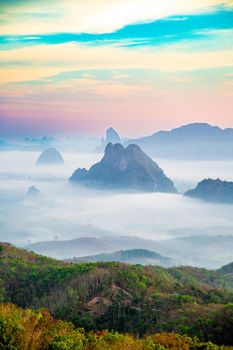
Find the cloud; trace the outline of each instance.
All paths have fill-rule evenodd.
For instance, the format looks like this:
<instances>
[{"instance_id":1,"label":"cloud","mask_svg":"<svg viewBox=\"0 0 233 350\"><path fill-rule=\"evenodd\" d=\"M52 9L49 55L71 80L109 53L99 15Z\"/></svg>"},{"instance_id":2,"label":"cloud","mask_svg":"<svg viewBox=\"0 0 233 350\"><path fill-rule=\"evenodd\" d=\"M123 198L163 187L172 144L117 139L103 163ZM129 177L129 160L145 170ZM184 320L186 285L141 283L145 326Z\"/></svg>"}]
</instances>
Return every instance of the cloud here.
<instances>
[{"instance_id":1,"label":"cloud","mask_svg":"<svg viewBox=\"0 0 233 350\"><path fill-rule=\"evenodd\" d=\"M146 194L117 194L101 192L79 188L75 189L70 187L67 180L77 166L88 167L95 162L99 161L100 155L84 153L70 151L62 152L65 160L64 166L55 168L45 167L39 169L33 165L38 156L38 152L0 152L0 159L2 166L0 172L0 199L2 204L0 208L1 219L0 232L1 240L6 240L16 244L26 245L29 240L33 241L52 240L56 235L61 239L71 239L80 236L96 236L101 235L101 231L92 227L97 227L123 235L130 235L153 239L163 239L172 235L180 235L179 229L187 234L191 231L198 233L200 228L218 226L218 232L226 231L226 227L232 226L232 206L219 204L211 204L190 199L184 198L180 195L160 194L156 193ZM176 160L160 160L159 164L169 176L177 182L185 183L186 189L193 186L200 178L212 175L216 176L220 175L226 179L232 179L233 162L179 162L179 168ZM34 185L43 193L42 197L35 201L25 200L24 194L30 185ZM186 231L185 227L190 227Z\"/></svg>"},{"instance_id":2,"label":"cloud","mask_svg":"<svg viewBox=\"0 0 233 350\"><path fill-rule=\"evenodd\" d=\"M99 46L104 45L132 47L141 46L154 46L171 44L181 41L188 40L192 42L198 39L204 40L217 37L219 33L232 29L233 25L232 21L233 11L225 10L221 9L214 12L201 14L190 15L185 17L181 16L173 17L166 17L165 19L155 20L151 22L141 23L126 26L112 33L95 34L85 33L68 33L64 32L61 26L61 33L44 34L40 34L40 36L22 35L9 36L5 35L0 36L0 41L3 50L22 47L23 46L45 44L61 44L73 42L82 43L88 45Z\"/></svg>"},{"instance_id":3,"label":"cloud","mask_svg":"<svg viewBox=\"0 0 233 350\"><path fill-rule=\"evenodd\" d=\"M147 0L143 1L139 0L93 0L77 1L73 0L69 1L61 0L51 1L30 1L15 2L15 6L4 5L1 15L1 33L5 35L17 35L50 33L54 33L62 31L75 33L79 32L94 33L107 33L115 31L129 24L144 21L150 21L171 16L184 15L193 13L210 11L214 9L218 6L233 8L233 2L230 0L165 0L161 1Z\"/></svg>"},{"instance_id":4,"label":"cloud","mask_svg":"<svg viewBox=\"0 0 233 350\"><path fill-rule=\"evenodd\" d=\"M94 69L116 70L117 69L150 69L168 72L216 68L218 67L231 66L233 58L233 50L219 50L195 52L185 51L185 43L183 51L181 45L164 48L158 50L149 48L137 48L137 50L130 50L126 48L112 47L90 47L71 43L59 45L44 45L33 47L29 47L8 51L1 52L1 61L12 63L16 60L18 62L22 61L25 65L7 68L3 66L0 69L0 83L8 83L37 80L42 79L64 72L71 72L75 70Z\"/></svg>"}]
</instances>

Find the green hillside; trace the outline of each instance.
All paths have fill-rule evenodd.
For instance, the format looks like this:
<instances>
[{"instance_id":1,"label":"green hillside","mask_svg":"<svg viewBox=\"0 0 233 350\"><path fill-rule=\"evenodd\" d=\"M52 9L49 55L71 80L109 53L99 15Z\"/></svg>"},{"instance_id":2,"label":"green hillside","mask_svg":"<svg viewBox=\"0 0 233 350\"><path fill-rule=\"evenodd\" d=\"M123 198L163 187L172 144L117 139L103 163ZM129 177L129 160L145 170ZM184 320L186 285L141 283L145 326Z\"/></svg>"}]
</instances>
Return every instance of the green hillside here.
<instances>
[{"instance_id":1,"label":"green hillside","mask_svg":"<svg viewBox=\"0 0 233 350\"><path fill-rule=\"evenodd\" d=\"M167 269L155 266L128 265L120 263L82 263L78 264L66 263L39 256L14 247L8 244L1 244L0 255L0 294L1 302L11 302L24 308L29 307L35 309L43 307L49 310L53 317L72 322L77 327L84 327L86 331L94 330L113 329L120 332L133 334L139 336L161 332L174 332L188 335L193 337L197 336L201 341L211 341L218 344L233 345L233 278L221 272L188 267L172 268Z\"/></svg>"}]
</instances>

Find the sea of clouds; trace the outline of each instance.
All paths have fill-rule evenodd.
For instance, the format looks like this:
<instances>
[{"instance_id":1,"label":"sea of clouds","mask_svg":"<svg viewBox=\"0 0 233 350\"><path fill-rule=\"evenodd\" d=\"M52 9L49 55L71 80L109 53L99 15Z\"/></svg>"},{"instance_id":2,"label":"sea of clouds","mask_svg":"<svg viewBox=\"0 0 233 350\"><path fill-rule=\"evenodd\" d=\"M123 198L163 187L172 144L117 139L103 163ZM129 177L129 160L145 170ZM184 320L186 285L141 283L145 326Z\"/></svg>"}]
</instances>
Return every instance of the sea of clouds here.
<instances>
[{"instance_id":1,"label":"sea of clouds","mask_svg":"<svg viewBox=\"0 0 233 350\"><path fill-rule=\"evenodd\" d=\"M179 194L143 193L136 194L107 192L93 190L71 185L68 180L74 170L80 167L88 167L101 159L102 155L94 153L63 153L65 164L60 166L35 166L36 160L41 152L23 151L0 152L0 241L7 241L22 246L39 241L58 239L70 239L82 236L98 236L102 234L117 235L130 235L157 240L182 235L203 231L219 234L233 233L232 205L213 204L183 197L182 192L196 186L197 182L207 177L233 180L233 163L225 161L179 161L160 159L156 160L178 188ZM36 186L42 193L38 198L28 198L25 194L30 185Z\"/></svg>"}]
</instances>

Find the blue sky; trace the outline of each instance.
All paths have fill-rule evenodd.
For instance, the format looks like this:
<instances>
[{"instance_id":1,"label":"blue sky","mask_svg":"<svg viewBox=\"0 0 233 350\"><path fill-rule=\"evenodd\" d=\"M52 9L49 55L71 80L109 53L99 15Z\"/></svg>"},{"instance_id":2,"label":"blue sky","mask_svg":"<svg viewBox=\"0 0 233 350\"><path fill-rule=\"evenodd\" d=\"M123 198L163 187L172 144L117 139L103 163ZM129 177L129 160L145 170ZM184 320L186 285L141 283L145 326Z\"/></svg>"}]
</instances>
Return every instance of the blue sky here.
<instances>
[{"instance_id":1,"label":"blue sky","mask_svg":"<svg viewBox=\"0 0 233 350\"><path fill-rule=\"evenodd\" d=\"M97 33L93 34L87 33L62 33L62 32L39 35L0 35L0 42L2 49L6 49L15 45L20 45L57 44L61 44L69 42L85 43L95 45L111 45L115 44L121 46L165 45L171 43L186 40L216 39L215 34L219 34L220 30L231 30L233 27L233 8L214 8L212 12L198 14L174 16L168 17L154 21L132 24L125 26L119 30L108 33ZM229 32L229 39L232 33ZM229 44L233 43L229 40Z\"/></svg>"}]
</instances>

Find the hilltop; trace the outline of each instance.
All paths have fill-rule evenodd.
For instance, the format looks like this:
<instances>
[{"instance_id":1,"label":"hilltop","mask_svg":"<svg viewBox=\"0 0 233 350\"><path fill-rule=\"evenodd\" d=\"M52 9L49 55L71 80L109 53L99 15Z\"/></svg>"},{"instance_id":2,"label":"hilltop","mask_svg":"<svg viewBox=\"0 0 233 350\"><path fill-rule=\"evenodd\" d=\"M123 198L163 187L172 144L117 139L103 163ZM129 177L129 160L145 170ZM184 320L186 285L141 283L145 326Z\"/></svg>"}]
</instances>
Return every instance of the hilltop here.
<instances>
[{"instance_id":1,"label":"hilltop","mask_svg":"<svg viewBox=\"0 0 233 350\"><path fill-rule=\"evenodd\" d=\"M121 262L131 264L152 265L167 266L171 266L171 259L170 259L150 250L142 249L131 249L129 250L122 250L107 254L101 254L70 259L68 261L77 263L78 262L87 262L110 261Z\"/></svg>"}]
</instances>

